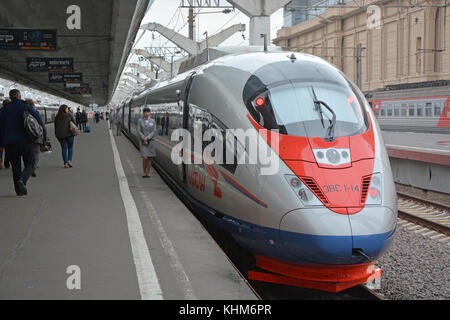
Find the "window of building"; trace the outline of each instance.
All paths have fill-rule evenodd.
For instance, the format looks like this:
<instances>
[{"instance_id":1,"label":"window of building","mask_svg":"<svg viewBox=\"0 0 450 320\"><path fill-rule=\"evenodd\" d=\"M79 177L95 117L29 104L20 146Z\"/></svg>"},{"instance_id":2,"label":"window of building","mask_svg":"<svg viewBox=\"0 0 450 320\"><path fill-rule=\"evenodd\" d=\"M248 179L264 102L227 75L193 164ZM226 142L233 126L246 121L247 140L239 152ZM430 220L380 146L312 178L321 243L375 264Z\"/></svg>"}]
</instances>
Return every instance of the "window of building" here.
<instances>
[{"instance_id":1,"label":"window of building","mask_svg":"<svg viewBox=\"0 0 450 320\"><path fill-rule=\"evenodd\" d=\"M422 47L422 39L421 37L417 37L416 40L416 73L419 74L421 73L422 67L422 52L423 54Z\"/></svg>"},{"instance_id":2,"label":"window of building","mask_svg":"<svg viewBox=\"0 0 450 320\"><path fill-rule=\"evenodd\" d=\"M427 117L431 117L432 115L432 103L426 103L425 108L425 116Z\"/></svg>"}]
</instances>

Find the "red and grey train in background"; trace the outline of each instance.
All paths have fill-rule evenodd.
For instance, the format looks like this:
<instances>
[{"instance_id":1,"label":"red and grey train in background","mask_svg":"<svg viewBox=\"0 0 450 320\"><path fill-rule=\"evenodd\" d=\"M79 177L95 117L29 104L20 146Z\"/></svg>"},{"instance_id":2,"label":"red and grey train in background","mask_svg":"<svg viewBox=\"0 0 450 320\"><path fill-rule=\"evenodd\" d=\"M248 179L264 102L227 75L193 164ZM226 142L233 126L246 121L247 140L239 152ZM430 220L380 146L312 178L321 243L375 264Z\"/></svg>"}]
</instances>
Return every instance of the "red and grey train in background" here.
<instances>
[{"instance_id":1,"label":"red and grey train in background","mask_svg":"<svg viewBox=\"0 0 450 320\"><path fill-rule=\"evenodd\" d=\"M450 80L440 80L420 83L395 85L386 86L383 90L379 90L366 93L366 97L373 109L382 130L419 132L442 133L450 134Z\"/></svg>"},{"instance_id":2,"label":"red and grey train in background","mask_svg":"<svg viewBox=\"0 0 450 320\"><path fill-rule=\"evenodd\" d=\"M233 236L236 241L255 256L256 265L267 272L249 271L249 279L293 285L329 291L339 291L381 276L381 270L374 268L373 262L391 245L396 228L397 199L388 157L375 116L364 96L346 76L332 65L317 57L305 54L278 51L229 54L185 70L171 80L164 81L129 100L121 107L125 132L134 143L138 143L137 122L145 105L151 108L153 117L161 128L155 138L157 153L155 165L170 184L204 217ZM203 130L214 128L224 132L228 129L258 130L259 134L270 131L279 137L279 149L275 157L279 164L278 173L271 175L259 175L260 164L174 164L171 160L172 148L179 142L170 140L174 129L183 128L192 132L197 125ZM259 142L271 147L271 140L264 139ZM168 131L161 127L168 120Z\"/></svg>"}]
</instances>

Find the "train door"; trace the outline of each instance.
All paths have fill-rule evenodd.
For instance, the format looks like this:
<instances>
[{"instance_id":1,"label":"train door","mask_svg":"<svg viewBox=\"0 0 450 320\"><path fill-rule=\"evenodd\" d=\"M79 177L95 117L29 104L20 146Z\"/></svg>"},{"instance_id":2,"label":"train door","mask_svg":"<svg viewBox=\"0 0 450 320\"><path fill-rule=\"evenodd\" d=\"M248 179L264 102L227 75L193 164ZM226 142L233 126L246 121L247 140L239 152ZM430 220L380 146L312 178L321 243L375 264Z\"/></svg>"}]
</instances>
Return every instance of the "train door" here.
<instances>
[{"instance_id":1,"label":"train door","mask_svg":"<svg viewBox=\"0 0 450 320\"><path fill-rule=\"evenodd\" d=\"M130 133L131 133L131 112L133 100L130 100L128 107L127 126L128 124L127 132Z\"/></svg>"},{"instance_id":2,"label":"train door","mask_svg":"<svg viewBox=\"0 0 450 320\"><path fill-rule=\"evenodd\" d=\"M190 92L195 76L195 72L190 75L187 81L184 97L183 104L183 129L185 130L189 130L189 112L190 108L189 105L189 96ZM185 184L187 183L187 170L186 165L183 160L182 165L179 165L179 176L181 181ZM184 154L181 154L181 156L184 160Z\"/></svg>"}]
</instances>

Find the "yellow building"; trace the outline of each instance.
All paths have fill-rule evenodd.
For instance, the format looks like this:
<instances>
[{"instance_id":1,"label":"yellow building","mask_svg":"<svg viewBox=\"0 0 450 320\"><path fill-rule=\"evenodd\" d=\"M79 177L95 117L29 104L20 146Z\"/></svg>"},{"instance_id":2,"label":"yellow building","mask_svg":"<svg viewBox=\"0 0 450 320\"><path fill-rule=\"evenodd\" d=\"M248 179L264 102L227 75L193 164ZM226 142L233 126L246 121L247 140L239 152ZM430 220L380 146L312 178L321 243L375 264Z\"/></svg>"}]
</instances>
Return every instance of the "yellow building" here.
<instances>
[{"instance_id":1,"label":"yellow building","mask_svg":"<svg viewBox=\"0 0 450 320\"><path fill-rule=\"evenodd\" d=\"M442 0L355 0L344 5L329 8L322 14L292 27L280 29L274 43L288 50L310 53L322 57L335 65L355 82L357 82L357 47L360 43L363 48L361 56L361 82L363 91L370 91L390 85L450 79L450 53L447 47L450 43L450 1ZM372 23L377 12L367 12L368 5L378 5L380 10L380 28L374 28ZM410 8L411 4L422 5ZM371 23L368 28L368 19Z\"/></svg>"}]
</instances>

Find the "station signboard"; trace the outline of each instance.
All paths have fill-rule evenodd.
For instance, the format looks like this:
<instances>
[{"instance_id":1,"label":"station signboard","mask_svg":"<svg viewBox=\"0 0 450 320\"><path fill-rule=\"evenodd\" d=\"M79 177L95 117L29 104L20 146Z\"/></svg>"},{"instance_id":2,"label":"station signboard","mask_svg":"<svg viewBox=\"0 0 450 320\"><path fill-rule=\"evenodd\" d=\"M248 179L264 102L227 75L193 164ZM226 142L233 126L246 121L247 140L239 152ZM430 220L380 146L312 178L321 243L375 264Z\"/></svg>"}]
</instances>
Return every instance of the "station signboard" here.
<instances>
[{"instance_id":1,"label":"station signboard","mask_svg":"<svg viewBox=\"0 0 450 320\"><path fill-rule=\"evenodd\" d=\"M0 50L32 50L55 51L57 50L57 30L55 29L48 30L38 29L31 29L9 28L0 28Z\"/></svg>"},{"instance_id":2,"label":"station signboard","mask_svg":"<svg viewBox=\"0 0 450 320\"><path fill-rule=\"evenodd\" d=\"M52 83L76 83L81 84L83 81L83 74L81 73L49 73L49 82Z\"/></svg>"},{"instance_id":3,"label":"station signboard","mask_svg":"<svg viewBox=\"0 0 450 320\"><path fill-rule=\"evenodd\" d=\"M32 57L30 58L26 58L27 72L49 72L53 73L70 72L74 71L74 58L44 58Z\"/></svg>"},{"instance_id":4,"label":"station signboard","mask_svg":"<svg viewBox=\"0 0 450 320\"><path fill-rule=\"evenodd\" d=\"M68 87L67 83L64 90L72 94L80 94L84 96L88 96L92 94L92 88L90 88L88 83L83 83L78 86L74 86L70 85Z\"/></svg>"}]
</instances>

